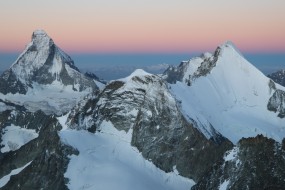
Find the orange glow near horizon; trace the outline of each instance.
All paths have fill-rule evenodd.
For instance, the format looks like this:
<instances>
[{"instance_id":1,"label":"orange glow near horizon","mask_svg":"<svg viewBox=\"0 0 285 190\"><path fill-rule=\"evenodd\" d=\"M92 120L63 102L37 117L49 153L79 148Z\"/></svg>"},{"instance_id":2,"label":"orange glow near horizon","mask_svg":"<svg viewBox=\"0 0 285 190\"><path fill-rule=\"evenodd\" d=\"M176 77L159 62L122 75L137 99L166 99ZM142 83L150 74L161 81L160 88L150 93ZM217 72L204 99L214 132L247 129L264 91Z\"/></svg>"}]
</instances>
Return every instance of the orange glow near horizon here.
<instances>
[{"instance_id":1,"label":"orange glow near horizon","mask_svg":"<svg viewBox=\"0 0 285 190\"><path fill-rule=\"evenodd\" d=\"M90 53L162 53L197 52L212 51L219 45L228 40L233 41L239 49L244 52L285 52L285 16L284 11L285 1L273 2L265 0L259 0L231 2L224 0L217 2L207 1L201 2L181 0L182 1L159 0L155 3L149 0L143 2L127 0L110 0L106 1L100 0L95 1L87 0L80 2L75 0L51 1L47 2L32 0L21 2L12 0L1 4L0 9L0 23L1 27L0 44L0 52L21 52L30 41L30 36L35 29L44 29L57 45L67 52Z\"/></svg>"}]
</instances>

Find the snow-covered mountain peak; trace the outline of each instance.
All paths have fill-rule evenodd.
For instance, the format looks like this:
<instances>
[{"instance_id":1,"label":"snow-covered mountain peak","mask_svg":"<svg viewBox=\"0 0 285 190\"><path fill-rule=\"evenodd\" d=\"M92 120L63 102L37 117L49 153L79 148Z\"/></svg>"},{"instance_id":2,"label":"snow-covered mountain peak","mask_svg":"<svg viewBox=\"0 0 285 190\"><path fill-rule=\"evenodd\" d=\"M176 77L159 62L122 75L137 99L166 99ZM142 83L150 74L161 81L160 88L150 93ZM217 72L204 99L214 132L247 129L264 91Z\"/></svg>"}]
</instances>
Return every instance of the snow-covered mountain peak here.
<instances>
[{"instance_id":1,"label":"snow-covered mountain peak","mask_svg":"<svg viewBox=\"0 0 285 190\"><path fill-rule=\"evenodd\" d=\"M200 130L207 136L213 127L220 133L235 143L243 137L250 137L259 134L269 137L281 142L285 135L282 125L284 126L282 118L285 117L285 110L282 102L285 95L283 87L276 85L261 72L245 59L232 42L226 42L218 47L215 51L212 56L201 56L182 63L177 67L172 67L166 71L166 78L168 82L172 84L171 88L175 97L182 102L182 109L186 117L197 122Z\"/></svg>"},{"instance_id":2,"label":"snow-covered mountain peak","mask_svg":"<svg viewBox=\"0 0 285 190\"><path fill-rule=\"evenodd\" d=\"M49 47L50 45L54 44L53 40L50 38L44 30L35 30L32 35L32 40L31 45L33 45L37 50L41 50L39 49L45 48L45 49Z\"/></svg>"},{"instance_id":3,"label":"snow-covered mountain peak","mask_svg":"<svg viewBox=\"0 0 285 190\"><path fill-rule=\"evenodd\" d=\"M13 65L0 76L0 99L2 95L13 94L13 95L4 98L13 102L17 101L31 108L30 111L34 111L38 109L39 104L46 105L41 107L47 107L48 111L45 113L61 113L66 111L76 104L76 101L88 93L97 91L98 89L96 81L89 77L82 74L74 64L73 60L53 42L53 40L42 30L37 30L33 32L31 41L23 52L18 58ZM50 98L51 100L47 102Z\"/></svg>"},{"instance_id":4,"label":"snow-covered mountain peak","mask_svg":"<svg viewBox=\"0 0 285 190\"><path fill-rule=\"evenodd\" d=\"M41 36L47 36L47 33L42 29L38 29L33 32L33 36L41 35L39 36L43 35Z\"/></svg>"},{"instance_id":5,"label":"snow-covered mountain peak","mask_svg":"<svg viewBox=\"0 0 285 190\"><path fill-rule=\"evenodd\" d=\"M224 48L225 47L229 47L235 49L237 49L236 45L231 41L229 40L227 41L226 41L218 47Z\"/></svg>"},{"instance_id":6,"label":"snow-covered mountain peak","mask_svg":"<svg viewBox=\"0 0 285 190\"><path fill-rule=\"evenodd\" d=\"M237 54L237 56L239 56L244 57L240 51L232 41L226 41L226 42L219 46L216 51L218 51L219 47L221 50L220 54L229 54L227 53Z\"/></svg>"},{"instance_id":7,"label":"snow-covered mountain peak","mask_svg":"<svg viewBox=\"0 0 285 190\"><path fill-rule=\"evenodd\" d=\"M133 79L133 77L140 77L149 76L153 74L148 73L142 69L137 69L127 77L119 80L122 80L120 81L126 82Z\"/></svg>"},{"instance_id":8,"label":"snow-covered mountain peak","mask_svg":"<svg viewBox=\"0 0 285 190\"><path fill-rule=\"evenodd\" d=\"M32 39L28 46L11 67L5 74L7 79L13 75L14 80L19 80L23 85L26 92L28 87L33 88L33 83L45 84L44 85L53 83L54 81L58 81L64 85L76 85L81 78L87 81L87 77L80 73L79 69L75 66L73 60L63 51L59 48L47 34L44 30L35 30L32 35ZM80 89L76 89L80 91Z\"/></svg>"},{"instance_id":9,"label":"snow-covered mountain peak","mask_svg":"<svg viewBox=\"0 0 285 190\"><path fill-rule=\"evenodd\" d=\"M142 69L137 69L129 76L141 76L150 75L152 74L148 73Z\"/></svg>"},{"instance_id":10,"label":"snow-covered mountain peak","mask_svg":"<svg viewBox=\"0 0 285 190\"><path fill-rule=\"evenodd\" d=\"M217 47L213 54L207 52L202 54L201 56L192 58L188 61L184 61L177 67L170 67L164 72L166 80L170 83L175 83L179 81L183 82L190 86L198 79L202 77L206 76L212 72L212 70L219 69L227 69L227 72L232 72L232 70L238 66L238 70L242 70L245 72L249 72L249 70L253 71L253 72L261 74L262 73L253 66L246 60L238 49L231 41L228 41Z\"/></svg>"}]
</instances>

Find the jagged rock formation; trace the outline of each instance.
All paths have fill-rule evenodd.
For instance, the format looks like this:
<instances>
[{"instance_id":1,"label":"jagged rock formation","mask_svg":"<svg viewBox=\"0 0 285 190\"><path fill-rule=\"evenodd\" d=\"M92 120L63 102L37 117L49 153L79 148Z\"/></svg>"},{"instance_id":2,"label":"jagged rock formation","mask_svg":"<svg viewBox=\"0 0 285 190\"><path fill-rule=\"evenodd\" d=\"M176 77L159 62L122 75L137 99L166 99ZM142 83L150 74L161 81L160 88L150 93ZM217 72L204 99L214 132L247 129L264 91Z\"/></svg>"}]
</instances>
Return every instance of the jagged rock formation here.
<instances>
[{"instance_id":1,"label":"jagged rock formation","mask_svg":"<svg viewBox=\"0 0 285 190\"><path fill-rule=\"evenodd\" d=\"M259 135L259 136L252 138L242 138L239 142L233 149L227 152L223 158L213 166L211 171L206 175L191 190L206 189L229 189L233 190L244 189L283 189L285 185L284 179L285 175L284 166L285 168L285 157L284 140L282 144L275 141Z\"/></svg>"},{"instance_id":2,"label":"jagged rock formation","mask_svg":"<svg viewBox=\"0 0 285 190\"><path fill-rule=\"evenodd\" d=\"M269 100L267 107L268 107L268 110L275 112L279 113L278 114L278 117L283 118L285 117L285 92L281 90L279 90L277 89L273 94Z\"/></svg>"},{"instance_id":3,"label":"jagged rock formation","mask_svg":"<svg viewBox=\"0 0 285 190\"><path fill-rule=\"evenodd\" d=\"M30 111L34 112L38 110L42 110L47 114L55 114L60 115L69 111L81 98L90 93L99 91L99 89L96 84L96 78L94 79L95 75L92 77L82 74L74 64L73 60L65 53L60 48L56 46L52 39L42 30L36 30L32 36L32 41L29 43L24 51L10 68L3 73L0 77L0 98L8 100L8 101L23 105Z\"/></svg>"},{"instance_id":4,"label":"jagged rock formation","mask_svg":"<svg viewBox=\"0 0 285 190\"><path fill-rule=\"evenodd\" d=\"M94 73L90 72L85 72L84 76L85 74L85 76L93 79L97 81L98 81L102 82L100 80Z\"/></svg>"},{"instance_id":5,"label":"jagged rock formation","mask_svg":"<svg viewBox=\"0 0 285 190\"><path fill-rule=\"evenodd\" d=\"M200 57L194 58L189 61L185 61L177 67L170 67L165 73L164 77L170 84L171 92L181 103L182 112L187 120L192 121L192 123L196 123L195 127L203 133L206 137L211 138L213 135L213 131L216 131L236 144L242 137L253 137L259 134L273 138L278 141L281 142L285 135L285 133L282 129L282 118L284 114L283 97L284 87L277 85L247 61L238 50L231 42L227 42L219 46L213 54L207 53Z\"/></svg>"},{"instance_id":6,"label":"jagged rock formation","mask_svg":"<svg viewBox=\"0 0 285 190\"><path fill-rule=\"evenodd\" d=\"M120 81L114 81L107 85L97 98L89 99L82 105L74 109L69 116L68 124L71 128L86 129L93 132L98 131L102 128L101 124L104 120L111 121L117 129L126 131L133 130L131 144L140 150L145 158L150 160L157 166L165 171L170 172L175 167L180 174L196 180L198 180L209 168L224 152L233 146L226 138L217 135L216 139L208 140L190 123L185 120L179 109L175 100L168 91L166 83L162 79L157 76L145 73L139 69L128 78Z\"/></svg>"},{"instance_id":7,"label":"jagged rock formation","mask_svg":"<svg viewBox=\"0 0 285 190\"><path fill-rule=\"evenodd\" d=\"M283 69L280 70L268 75L266 75L270 78L275 82L283 86L285 86L285 70Z\"/></svg>"},{"instance_id":8,"label":"jagged rock formation","mask_svg":"<svg viewBox=\"0 0 285 190\"><path fill-rule=\"evenodd\" d=\"M160 168L157 173L161 174L161 170L174 174L184 183L192 186L194 182L180 177L183 176L192 179L197 183L192 189L280 189L284 186L285 146L283 118L285 115L284 88L266 77L249 63L244 58L232 43L228 42L218 47L214 54L206 53L199 57L183 62L177 67L170 67L163 76L153 75L138 69L127 78L112 81L97 88L98 77L90 73L84 75L80 73L69 56L62 52L43 31L35 31L32 37L32 41L14 64L0 78L0 181L1 189L44 189L93 188L86 171L101 170L97 163L91 166L91 170L86 170L86 164L81 162L99 159L98 150L114 163L115 155L126 156L130 153L142 159L141 163ZM68 182L66 176L74 180L79 175L79 186L73 181ZM2 182L11 174L16 174L9 180ZM122 154L115 151L129 149ZM75 137L88 137L85 141ZM96 142L88 147L86 142ZM74 172L81 170L79 174L73 175ZM60 115L69 113L58 118L55 114ZM76 163L74 168L70 170L72 164ZM115 143L116 147L107 147ZM110 152L104 153L105 147ZM104 158L100 157L99 165ZM124 169L124 162L120 169Z\"/></svg>"},{"instance_id":9,"label":"jagged rock formation","mask_svg":"<svg viewBox=\"0 0 285 190\"><path fill-rule=\"evenodd\" d=\"M172 66L171 66L164 72L165 78L166 81L171 84L175 84L178 81L184 82L189 86L191 86L191 83L196 79L202 76L205 76L210 73L212 69L216 66L216 63L221 52L222 47L218 47L212 56L210 53L207 53L203 54L199 57L194 58L188 61L183 61L177 68ZM193 68L188 68L193 65L197 68L191 69Z\"/></svg>"},{"instance_id":10,"label":"jagged rock formation","mask_svg":"<svg viewBox=\"0 0 285 190\"><path fill-rule=\"evenodd\" d=\"M15 94L15 93L26 94L29 88L33 88L33 83L36 83L44 85L53 83L54 81L58 81L65 86L72 85L75 91L82 91L88 88L97 89L96 84L89 78L80 73L77 67L75 66L73 61L70 57L54 44L53 40L42 30L38 30L33 33L31 43L29 43L23 53L19 57L16 61L11 67L11 68L4 72L0 78L0 92L4 94L10 93Z\"/></svg>"},{"instance_id":11,"label":"jagged rock formation","mask_svg":"<svg viewBox=\"0 0 285 190\"><path fill-rule=\"evenodd\" d=\"M0 179L4 176L8 175L11 171L26 166L18 175L11 176L11 179L1 189L67 189L66 184L68 180L63 177L69 161L68 155L77 154L77 153L74 149L63 144L58 135L58 131L62 128L55 117L46 115L40 111L34 113L23 111L13 107L13 110L7 110L0 113L0 128L1 132L0 139L5 135L5 128L9 126L19 126L19 134L21 136L20 129L26 130L27 129L34 130L38 133L38 137L24 144L16 150L11 150L7 152L0 152ZM19 136L14 138L20 138ZM13 138L9 140L13 140Z\"/></svg>"}]
</instances>

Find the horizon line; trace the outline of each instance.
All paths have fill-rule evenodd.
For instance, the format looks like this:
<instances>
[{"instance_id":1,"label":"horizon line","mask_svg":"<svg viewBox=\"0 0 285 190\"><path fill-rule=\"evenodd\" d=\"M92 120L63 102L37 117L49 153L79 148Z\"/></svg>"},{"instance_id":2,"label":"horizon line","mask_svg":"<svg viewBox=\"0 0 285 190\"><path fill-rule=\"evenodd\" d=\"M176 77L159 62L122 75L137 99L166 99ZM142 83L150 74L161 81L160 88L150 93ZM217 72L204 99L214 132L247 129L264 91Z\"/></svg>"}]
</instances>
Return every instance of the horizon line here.
<instances>
[{"instance_id":1,"label":"horizon line","mask_svg":"<svg viewBox=\"0 0 285 190\"><path fill-rule=\"evenodd\" d=\"M151 54L157 55L161 54L163 55L170 54L168 55L174 54L172 55L183 54L191 54L189 55L196 54L202 54L207 52L212 53L216 50L215 49L212 51L206 51L208 50L202 51L197 50L195 51L77 51L71 50L71 51L60 48L62 50L67 54L80 55L80 54L85 55L97 55L95 54L101 55L105 55L103 54L110 55L153 55ZM271 50L265 51L267 50L257 51L243 51L239 49L240 50L242 54L285 54L285 50L278 50L280 51ZM17 50L13 51L6 51L0 50L0 54L21 54L24 50L24 49L21 51Z\"/></svg>"}]
</instances>

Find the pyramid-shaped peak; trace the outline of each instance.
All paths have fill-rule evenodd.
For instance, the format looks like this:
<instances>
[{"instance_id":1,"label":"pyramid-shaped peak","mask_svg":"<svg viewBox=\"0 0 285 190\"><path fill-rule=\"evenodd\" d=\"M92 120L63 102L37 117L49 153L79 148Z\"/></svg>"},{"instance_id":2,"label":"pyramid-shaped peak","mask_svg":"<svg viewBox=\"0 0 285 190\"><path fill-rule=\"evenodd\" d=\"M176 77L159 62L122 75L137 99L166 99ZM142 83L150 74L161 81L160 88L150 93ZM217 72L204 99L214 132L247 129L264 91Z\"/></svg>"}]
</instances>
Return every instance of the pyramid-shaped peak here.
<instances>
[{"instance_id":1,"label":"pyramid-shaped peak","mask_svg":"<svg viewBox=\"0 0 285 190\"><path fill-rule=\"evenodd\" d=\"M38 29L34 31L33 34L34 36L43 35L47 35L47 34L44 30L40 29Z\"/></svg>"},{"instance_id":2,"label":"pyramid-shaped peak","mask_svg":"<svg viewBox=\"0 0 285 190\"><path fill-rule=\"evenodd\" d=\"M228 48L237 49L236 45L231 41L229 41L229 40L225 42L219 46L220 48L225 49L223 48Z\"/></svg>"},{"instance_id":3,"label":"pyramid-shaped peak","mask_svg":"<svg viewBox=\"0 0 285 190\"><path fill-rule=\"evenodd\" d=\"M32 40L37 39L42 39L46 38L50 39L50 38L44 30L40 29L36 30L35 30L32 35Z\"/></svg>"},{"instance_id":4,"label":"pyramid-shaped peak","mask_svg":"<svg viewBox=\"0 0 285 190\"><path fill-rule=\"evenodd\" d=\"M235 44L231 41L227 41L225 42L221 45L218 47L221 48L222 50L229 49L227 50L232 50L239 54L239 55L243 57L242 53L240 51Z\"/></svg>"},{"instance_id":5,"label":"pyramid-shaped peak","mask_svg":"<svg viewBox=\"0 0 285 190\"><path fill-rule=\"evenodd\" d=\"M36 30L35 30L32 35L32 40L33 46L34 44L37 48L48 47L49 47L50 44L53 44L53 41L52 40L47 34L44 30L40 29Z\"/></svg>"},{"instance_id":6,"label":"pyramid-shaped peak","mask_svg":"<svg viewBox=\"0 0 285 190\"><path fill-rule=\"evenodd\" d=\"M137 69L129 76L143 76L150 75L152 74L148 73L142 69Z\"/></svg>"},{"instance_id":7,"label":"pyramid-shaped peak","mask_svg":"<svg viewBox=\"0 0 285 190\"><path fill-rule=\"evenodd\" d=\"M236 47L236 45L231 41L229 40L223 43L225 44L222 45L227 46Z\"/></svg>"}]
</instances>

